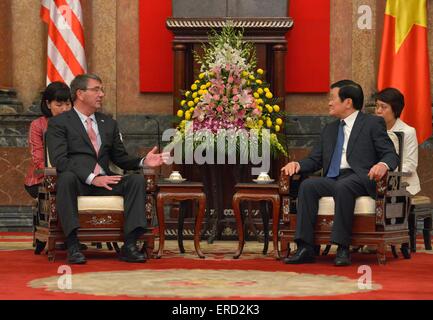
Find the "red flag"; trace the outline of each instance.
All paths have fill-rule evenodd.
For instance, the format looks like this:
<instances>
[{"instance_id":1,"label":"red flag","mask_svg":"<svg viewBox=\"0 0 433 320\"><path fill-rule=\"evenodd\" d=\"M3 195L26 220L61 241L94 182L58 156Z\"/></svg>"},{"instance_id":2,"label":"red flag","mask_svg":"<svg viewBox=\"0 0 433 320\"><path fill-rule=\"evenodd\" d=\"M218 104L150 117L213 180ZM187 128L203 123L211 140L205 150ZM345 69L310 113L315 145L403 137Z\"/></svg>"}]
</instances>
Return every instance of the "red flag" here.
<instances>
[{"instance_id":1,"label":"red flag","mask_svg":"<svg viewBox=\"0 0 433 320\"><path fill-rule=\"evenodd\" d=\"M418 143L422 143L432 135L432 123L430 81L427 36L427 5L426 0L387 0L385 15L383 36L378 77L378 89L381 90L387 87L395 87L403 93L405 98L405 107L401 116L402 120L415 128L417 132Z\"/></svg>"},{"instance_id":2,"label":"red flag","mask_svg":"<svg viewBox=\"0 0 433 320\"><path fill-rule=\"evenodd\" d=\"M47 74L47 84L54 81L62 81L69 84L76 75L86 73L87 68L84 47L84 36L82 15L81 4L79 0L41 0L41 18L48 26Z\"/></svg>"}]
</instances>

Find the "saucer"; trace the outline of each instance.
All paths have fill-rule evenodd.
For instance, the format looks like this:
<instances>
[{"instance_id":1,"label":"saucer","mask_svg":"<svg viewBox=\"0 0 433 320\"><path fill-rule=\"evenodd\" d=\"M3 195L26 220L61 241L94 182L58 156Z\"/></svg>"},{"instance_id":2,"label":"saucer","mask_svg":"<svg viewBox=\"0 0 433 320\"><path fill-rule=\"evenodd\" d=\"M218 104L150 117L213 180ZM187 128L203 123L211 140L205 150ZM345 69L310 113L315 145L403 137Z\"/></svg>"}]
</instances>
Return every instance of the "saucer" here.
<instances>
[{"instance_id":1,"label":"saucer","mask_svg":"<svg viewBox=\"0 0 433 320\"><path fill-rule=\"evenodd\" d=\"M187 180L186 178L179 179L175 179L165 178L164 180L169 182L172 183L181 183Z\"/></svg>"},{"instance_id":2,"label":"saucer","mask_svg":"<svg viewBox=\"0 0 433 320\"><path fill-rule=\"evenodd\" d=\"M254 182L258 184L269 184L274 182L275 181L274 179L264 180L253 179L253 183Z\"/></svg>"}]
</instances>

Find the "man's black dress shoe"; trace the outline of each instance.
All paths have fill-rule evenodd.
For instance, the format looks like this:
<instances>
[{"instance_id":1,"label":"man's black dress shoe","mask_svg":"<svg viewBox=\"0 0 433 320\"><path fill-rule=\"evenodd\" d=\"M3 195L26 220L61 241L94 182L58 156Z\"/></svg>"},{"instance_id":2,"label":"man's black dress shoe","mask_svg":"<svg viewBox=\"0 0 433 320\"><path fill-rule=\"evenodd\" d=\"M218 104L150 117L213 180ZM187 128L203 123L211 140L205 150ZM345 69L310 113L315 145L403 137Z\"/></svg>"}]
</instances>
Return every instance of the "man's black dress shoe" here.
<instances>
[{"instance_id":1,"label":"man's black dress shoe","mask_svg":"<svg viewBox=\"0 0 433 320\"><path fill-rule=\"evenodd\" d=\"M315 254L314 250L306 247L301 247L303 248L299 248L293 256L289 257L283 259L283 263L288 264L298 264L311 263L315 262Z\"/></svg>"},{"instance_id":2,"label":"man's black dress shoe","mask_svg":"<svg viewBox=\"0 0 433 320\"><path fill-rule=\"evenodd\" d=\"M348 247L338 246L335 261L335 265L338 266L348 266L351 264L350 253L350 252Z\"/></svg>"},{"instance_id":3,"label":"man's black dress shoe","mask_svg":"<svg viewBox=\"0 0 433 320\"><path fill-rule=\"evenodd\" d=\"M146 259L144 255L140 252L135 244L127 244L129 245L124 245L121 247L120 254L120 260L128 262L142 262L140 263L146 262Z\"/></svg>"},{"instance_id":4,"label":"man's black dress shoe","mask_svg":"<svg viewBox=\"0 0 433 320\"><path fill-rule=\"evenodd\" d=\"M69 264L84 264L86 263L86 259L85 257L80 251L78 247L79 246L73 246L67 250L67 260Z\"/></svg>"}]
</instances>

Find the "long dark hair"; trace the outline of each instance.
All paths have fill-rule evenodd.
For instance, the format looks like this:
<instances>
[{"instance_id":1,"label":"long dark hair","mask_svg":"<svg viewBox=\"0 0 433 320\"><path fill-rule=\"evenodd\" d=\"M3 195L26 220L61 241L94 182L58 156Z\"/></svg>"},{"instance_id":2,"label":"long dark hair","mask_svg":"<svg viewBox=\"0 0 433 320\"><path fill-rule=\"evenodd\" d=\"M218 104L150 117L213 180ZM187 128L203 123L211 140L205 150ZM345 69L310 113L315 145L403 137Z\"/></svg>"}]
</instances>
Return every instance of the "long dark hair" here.
<instances>
[{"instance_id":1,"label":"long dark hair","mask_svg":"<svg viewBox=\"0 0 433 320\"><path fill-rule=\"evenodd\" d=\"M62 82L56 81L49 84L44 91L42 97L40 107L42 113L47 117L53 117L52 113L47 103L51 103L53 101L65 102L70 101L72 106L71 92L69 86Z\"/></svg>"}]
</instances>

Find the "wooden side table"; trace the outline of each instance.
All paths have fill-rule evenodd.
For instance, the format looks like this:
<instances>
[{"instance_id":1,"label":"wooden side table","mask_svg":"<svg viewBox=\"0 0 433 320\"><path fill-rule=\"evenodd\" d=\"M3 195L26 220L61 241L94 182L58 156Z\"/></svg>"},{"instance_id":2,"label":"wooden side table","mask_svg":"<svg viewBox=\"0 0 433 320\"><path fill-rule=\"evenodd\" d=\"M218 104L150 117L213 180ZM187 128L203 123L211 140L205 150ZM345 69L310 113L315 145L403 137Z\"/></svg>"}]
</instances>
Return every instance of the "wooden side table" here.
<instances>
[{"instance_id":1,"label":"wooden side table","mask_svg":"<svg viewBox=\"0 0 433 320\"><path fill-rule=\"evenodd\" d=\"M275 258L279 259L278 244L278 233L279 219L280 205L279 186L276 184L267 184L245 183L239 183L235 185L235 193L233 197L232 204L236 221L239 240L238 249L234 256L235 259L239 258L242 253L243 247L245 242L244 235L240 204L241 201L269 201L272 203L273 221L273 245ZM267 231L267 228L263 229Z\"/></svg>"},{"instance_id":2,"label":"wooden side table","mask_svg":"<svg viewBox=\"0 0 433 320\"><path fill-rule=\"evenodd\" d=\"M157 212L159 227L159 246L156 257L160 259L163 253L165 237L164 205L164 201L169 200L183 201L188 200L198 200L198 212L195 223L194 242L195 250L200 258L205 258L205 257L200 248L200 231L205 212L206 198L203 188L203 184L201 183L190 182L176 183L164 182L166 183L158 183L157 204ZM179 247L182 253L183 251L182 235L178 235L179 239Z\"/></svg>"}]
</instances>

